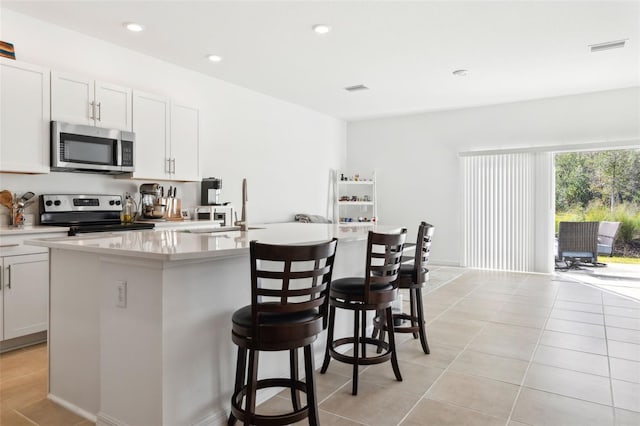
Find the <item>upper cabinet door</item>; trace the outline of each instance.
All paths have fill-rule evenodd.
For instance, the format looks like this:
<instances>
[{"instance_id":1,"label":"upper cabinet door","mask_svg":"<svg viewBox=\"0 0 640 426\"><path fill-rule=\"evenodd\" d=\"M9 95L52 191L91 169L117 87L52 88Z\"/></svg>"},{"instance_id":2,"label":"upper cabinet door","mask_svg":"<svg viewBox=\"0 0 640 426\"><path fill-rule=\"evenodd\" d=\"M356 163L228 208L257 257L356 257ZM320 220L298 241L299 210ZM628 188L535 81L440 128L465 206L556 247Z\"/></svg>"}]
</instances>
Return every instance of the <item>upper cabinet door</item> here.
<instances>
[{"instance_id":1,"label":"upper cabinet door","mask_svg":"<svg viewBox=\"0 0 640 426\"><path fill-rule=\"evenodd\" d=\"M173 180L190 181L195 181L200 180L199 153L199 109L174 103L171 104L171 145L170 156L172 163Z\"/></svg>"},{"instance_id":2,"label":"upper cabinet door","mask_svg":"<svg viewBox=\"0 0 640 426\"><path fill-rule=\"evenodd\" d=\"M95 81L95 120L96 126L106 128L112 128L121 130L132 131L132 89L100 81Z\"/></svg>"},{"instance_id":3,"label":"upper cabinet door","mask_svg":"<svg viewBox=\"0 0 640 426\"><path fill-rule=\"evenodd\" d=\"M95 111L95 94L93 80L85 77L67 73L52 71L51 76L51 119L55 121L61 121L75 124L94 125Z\"/></svg>"},{"instance_id":4,"label":"upper cabinet door","mask_svg":"<svg viewBox=\"0 0 640 426\"><path fill-rule=\"evenodd\" d=\"M160 96L134 91L133 96L133 130L135 134L135 171L131 177L150 179L170 179L171 162L169 158L169 99Z\"/></svg>"},{"instance_id":5,"label":"upper cabinet door","mask_svg":"<svg viewBox=\"0 0 640 426\"><path fill-rule=\"evenodd\" d=\"M0 66L0 172L48 173L50 161L49 154L49 130L50 126L49 91L49 70L41 67L17 61L1 58Z\"/></svg>"}]
</instances>

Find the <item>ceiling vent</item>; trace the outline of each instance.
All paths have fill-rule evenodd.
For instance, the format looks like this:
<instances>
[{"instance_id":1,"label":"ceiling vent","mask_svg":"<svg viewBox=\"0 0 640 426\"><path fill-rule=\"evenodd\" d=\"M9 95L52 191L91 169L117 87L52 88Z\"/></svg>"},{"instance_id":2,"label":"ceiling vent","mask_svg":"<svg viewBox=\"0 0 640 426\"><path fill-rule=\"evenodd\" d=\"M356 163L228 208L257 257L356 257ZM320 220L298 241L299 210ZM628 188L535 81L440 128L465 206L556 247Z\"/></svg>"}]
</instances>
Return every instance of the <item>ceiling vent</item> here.
<instances>
[{"instance_id":1,"label":"ceiling vent","mask_svg":"<svg viewBox=\"0 0 640 426\"><path fill-rule=\"evenodd\" d=\"M345 90L349 92L353 92L365 90L369 90L370 89L366 86L362 84L358 84L360 85L356 85L345 87Z\"/></svg>"},{"instance_id":2,"label":"ceiling vent","mask_svg":"<svg viewBox=\"0 0 640 426\"><path fill-rule=\"evenodd\" d=\"M622 48L625 46L627 39L623 39L625 40L620 40L590 45L589 46L591 52L597 52L612 49L618 48Z\"/></svg>"}]
</instances>

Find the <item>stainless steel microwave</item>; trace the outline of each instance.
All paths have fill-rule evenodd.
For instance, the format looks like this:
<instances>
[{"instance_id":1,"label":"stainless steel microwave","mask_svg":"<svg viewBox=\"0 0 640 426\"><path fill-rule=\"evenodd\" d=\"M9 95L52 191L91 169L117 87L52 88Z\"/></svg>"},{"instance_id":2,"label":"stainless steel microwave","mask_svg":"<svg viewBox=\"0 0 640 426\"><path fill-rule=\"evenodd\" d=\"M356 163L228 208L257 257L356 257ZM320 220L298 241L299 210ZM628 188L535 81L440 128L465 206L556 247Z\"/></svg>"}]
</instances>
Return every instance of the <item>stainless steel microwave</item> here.
<instances>
[{"instance_id":1,"label":"stainless steel microwave","mask_svg":"<svg viewBox=\"0 0 640 426\"><path fill-rule=\"evenodd\" d=\"M113 129L108 129L84 125L71 124L57 121L51 121L51 169L55 171L88 172L94 173L117 174L134 172L134 151L135 133Z\"/></svg>"}]
</instances>

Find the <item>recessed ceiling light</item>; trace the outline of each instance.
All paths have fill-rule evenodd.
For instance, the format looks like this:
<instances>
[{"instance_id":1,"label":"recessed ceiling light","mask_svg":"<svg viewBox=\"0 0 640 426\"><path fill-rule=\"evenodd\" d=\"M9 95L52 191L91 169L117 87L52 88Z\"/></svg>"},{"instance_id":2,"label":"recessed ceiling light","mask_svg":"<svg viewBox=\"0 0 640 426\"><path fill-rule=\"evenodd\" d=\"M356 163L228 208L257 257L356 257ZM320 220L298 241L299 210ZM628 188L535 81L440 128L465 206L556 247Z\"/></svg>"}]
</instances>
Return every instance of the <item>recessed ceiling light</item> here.
<instances>
[{"instance_id":1,"label":"recessed ceiling light","mask_svg":"<svg viewBox=\"0 0 640 426\"><path fill-rule=\"evenodd\" d=\"M317 24L312 27L313 31L317 33L318 34L326 34L330 32L331 31L331 27L327 25L323 24Z\"/></svg>"},{"instance_id":2,"label":"recessed ceiling light","mask_svg":"<svg viewBox=\"0 0 640 426\"><path fill-rule=\"evenodd\" d=\"M217 63L222 61L222 57L218 55L217 55L212 54L207 56L208 60L212 62L216 62Z\"/></svg>"},{"instance_id":3,"label":"recessed ceiling light","mask_svg":"<svg viewBox=\"0 0 640 426\"><path fill-rule=\"evenodd\" d=\"M140 32L144 30L144 26L140 24L133 22L128 22L123 24L126 29L133 32Z\"/></svg>"},{"instance_id":4,"label":"recessed ceiling light","mask_svg":"<svg viewBox=\"0 0 640 426\"><path fill-rule=\"evenodd\" d=\"M453 71L453 73L452 74L458 77L465 77L469 75L469 71L465 69L460 69Z\"/></svg>"},{"instance_id":5,"label":"recessed ceiling light","mask_svg":"<svg viewBox=\"0 0 640 426\"><path fill-rule=\"evenodd\" d=\"M613 49L618 48L622 48L625 46L627 38L622 40L619 40L589 45L590 51L593 52L597 52L605 50Z\"/></svg>"}]
</instances>

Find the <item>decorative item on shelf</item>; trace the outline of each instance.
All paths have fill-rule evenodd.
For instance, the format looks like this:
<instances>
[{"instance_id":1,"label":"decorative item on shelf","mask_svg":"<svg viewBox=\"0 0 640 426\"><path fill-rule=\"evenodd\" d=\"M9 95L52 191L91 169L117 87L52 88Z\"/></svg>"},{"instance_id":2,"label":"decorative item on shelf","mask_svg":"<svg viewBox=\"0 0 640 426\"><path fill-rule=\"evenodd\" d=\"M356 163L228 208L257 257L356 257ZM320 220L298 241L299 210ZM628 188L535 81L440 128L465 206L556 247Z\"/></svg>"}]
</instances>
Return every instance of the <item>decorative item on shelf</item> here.
<instances>
[{"instance_id":1,"label":"decorative item on shelf","mask_svg":"<svg viewBox=\"0 0 640 426\"><path fill-rule=\"evenodd\" d=\"M16 59L14 46L13 44L8 42L0 41L0 56L15 60Z\"/></svg>"}]
</instances>

